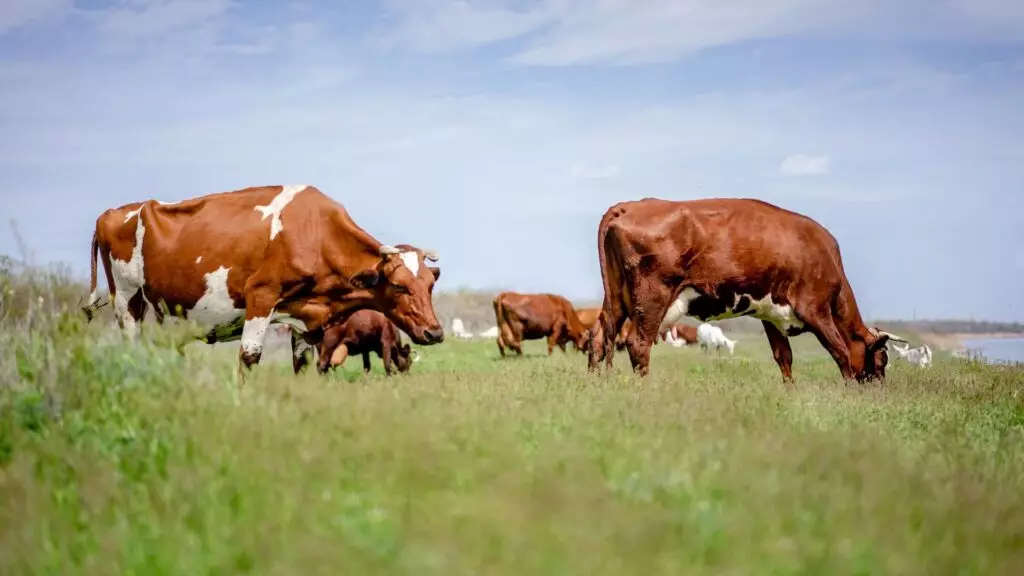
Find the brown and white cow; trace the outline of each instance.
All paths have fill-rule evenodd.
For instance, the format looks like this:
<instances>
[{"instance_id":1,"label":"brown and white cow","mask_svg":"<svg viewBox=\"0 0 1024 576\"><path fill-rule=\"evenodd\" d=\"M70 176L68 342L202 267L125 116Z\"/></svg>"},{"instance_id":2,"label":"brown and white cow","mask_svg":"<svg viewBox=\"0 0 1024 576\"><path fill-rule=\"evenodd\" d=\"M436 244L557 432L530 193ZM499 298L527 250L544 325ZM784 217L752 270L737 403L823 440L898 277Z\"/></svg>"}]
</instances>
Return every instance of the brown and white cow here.
<instances>
[{"instance_id":1,"label":"brown and white cow","mask_svg":"<svg viewBox=\"0 0 1024 576\"><path fill-rule=\"evenodd\" d=\"M342 365L349 356L362 355L364 371L368 373L371 369L370 353L375 352L382 360L386 375L392 375L392 364L396 366L399 372L407 372L411 366L418 358L418 353L407 343L403 345L398 328L383 314L375 310L363 309L354 313L342 322L334 322L325 327L323 339L318 348L319 357L317 366L320 373L326 373L328 369Z\"/></svg>"},{"instance_id":2,"label":"brown and white cow","mask_svg":"<svg viewBox=\"0 0 1024 576\"><path fill-rule=\"evenodd\" d=\"M96 282L97 252L102 260L117 321L132 336L147 309L152 309L160 322L167 310L209 329L201 339L209 343L241 340L239 371L260 361L268 327L274 323L291 323L295 372L305 366L311 347L320 340L326 322L363 308L379 309L421 346L442 342L444 333L433 308L432 291L441 269L426 265L424 259L436 261L437 255L408 245L385 246L354 222L344 207L315 187L304 185L254 187L204 196L175 203L147 200L104 211L97 220L91 251L91 294L85 310L88 316L97 306Z\"/></svg>"},{"instance_id":3,"label":"brown and white cow","mask_svg":"<svg viewBox=\"0 0 1024 576\"><path fill-rule=\"evenodd\" d=\"M522 344L524 340L548 338L548 355L552 354L556 345L565 353L565 344L571 341L576 349L582 351L587 337L587 331L578 317L570 301L559 295L545 293L539 294L522 294L514 292L502 292L494 298L493 305L499 331L497 341L500 353L505 356L505 346L515 351L517 355L522 355Z\"/></svg>"},{"instance_id":4,"label":"brown and white cow","mask_svg":"<svg viewBox=\"0 0 1024 576\"><path fill-rule=\"evenodd\" d=\"M752 315L761 320L775 358L785 379L792 380L792 351L787 337L811 331L834 359L844 379L868 380L884 376L887 362L886 342L904 340L864 324L843 266L837 241L824 227L809 217L755 199L709 199L678 201L649 198L615 204L602 216L598 233L598 252L605 292L601 321L592 328L589 370L595 370L627 317L637 327L627 343L633 368L641 375L648 374L650 351L661 326L672 324L685 315L705 321Z\"/></svg>"}]
</instances>

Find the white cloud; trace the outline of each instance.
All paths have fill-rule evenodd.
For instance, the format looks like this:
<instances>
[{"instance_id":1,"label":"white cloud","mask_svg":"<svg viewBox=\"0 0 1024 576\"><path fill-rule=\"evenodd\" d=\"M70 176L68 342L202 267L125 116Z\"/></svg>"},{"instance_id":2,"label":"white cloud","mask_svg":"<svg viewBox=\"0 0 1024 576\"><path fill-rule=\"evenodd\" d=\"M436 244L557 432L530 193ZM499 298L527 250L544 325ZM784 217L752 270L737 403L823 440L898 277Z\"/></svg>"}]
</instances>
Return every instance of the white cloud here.
<instances>
[{"instance_id":1,"label":"white cloud","mask_svg":"<svg viewBox=\"0 0 1024 576\"><path fill-rule=\"evenodd\" d=\"M0 36L21 27L38 22L66 11L72 7L72 0L3 0L0 4Z\"/></svg>"},{"instance_id":2,"label":"white cloud","mask_svg":"<svg viewBox=\"0 0 1024 576\"><path fill-rule=\"evenodd\" d=\"M602 180L615 178L620 175L621 170L618 165L610 164L600 165L574 164L569 171L569 176L574 179L587 180Z\"/></svg>"},{"instance_id":3,"label":"white cloud","mask_svg":"<svg viewBox=\"0 0 1024 576\"><path fill-rule=\"evenodd\" d=\"M803 154L796 154L786 157L779 166L779 173L787 175L816 175L829 173L830 167L830 158L827 156L811 156Z\"/></svg>"}]
</instances>

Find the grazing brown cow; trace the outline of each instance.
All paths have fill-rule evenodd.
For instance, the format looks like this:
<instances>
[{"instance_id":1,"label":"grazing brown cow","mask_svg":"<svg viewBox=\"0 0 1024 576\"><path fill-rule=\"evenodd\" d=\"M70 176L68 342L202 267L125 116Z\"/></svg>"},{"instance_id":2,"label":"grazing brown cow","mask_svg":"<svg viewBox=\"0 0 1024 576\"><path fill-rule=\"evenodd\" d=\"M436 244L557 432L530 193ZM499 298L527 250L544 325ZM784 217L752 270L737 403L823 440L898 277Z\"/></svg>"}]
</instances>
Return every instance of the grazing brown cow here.
<instances>
[{"instance_id":1,"label":"grazing brown cow","mask_svg":"<svg viewBox=\"0 0 1024 576\"><path fill-rule=\"evenodd\" d=\"M674 340L682 340L686 345L695 344L697 341L697 328L690 325L680 323L676 323L661 329L660 334L662 342L666 342L670 334Z\"/></svg>"},{"instance_id":2,"label":"grazing brown cow","mask_svg":"<svg viewBox=\"0 0 1024 576\"><path fill-rule=\"evenodd\" d=\"M443 342L444 333L433 308L432 291L441 269L425 265L424 259L436 261L437 255L408 245L384 246L354 222L344 207L311 185L253 187L167 204L153 200L129 204L106 211L98 217L91 250L91 294L85 310L88 316L97 306L96 283L97 251L102 260L117 321L131 336L148 308L153 310L159 322L170 311L210 329L200 338L208 343L241 340L239 375L260 360L268 327L275 322L292 324L293 369L297 372L304 367L327 322L361 308L381 310L418 344L425 345Z\"/></svg>"},{"instance_id":3,"label":"grazing brown cow","mask_svg":"<svg viewBox=\"0 0 1024 576\"><path fill-rule=\"evenodd\" d=\"M518 355L522 355L522 341L533 339L548 338L548 355L552 354L556 345L565 353L565 343L572 342L577 350L583 351L587 331L578 317L571 303L564 297L552 294L521 294L513 292L503 292L494 297L493 304L499 331L497 342L501 355L505 357L505 346L511 348Z\"/></svg>"},{"instance_id":4,"label":"grazing brown cow","mask_svg":"<svg viewBox=\"0 0 1024 576\"><path fill-rule=\"evenodd\" d=\"M651 347L661 327L672 324L685 315L705 321L744 316L760 318L784 380L792 380L792 353L788 338L810 330L832 356L844 379L863 381L885 376L887 340L904 340L864 324L842 264L838 243L826 229L810 218L755 199L712 199L676 201L649 198L615 204L604 214L598 229L598 252L605 292L601 321L592 328L589 370L595 370L627 317L637 328L627 343L633 368L642 376L648 373Z\"/></svg>"},{"instance_id":5,"label":"grazing brown cow","mask_svg":"<svg viewBox=\"0 0 1024 576\"><path fill-rule=\"evenodd\" d=\"M391 376L393 362L400 372L407 372L411 366L418 358L418 354L410 348L409 344L402 344L398 328L383 314L375 310L363 309L354 313L342 322L331 323L325 328L323 339L319 346L318 370L323 374L330 368L343 365L348 356L362 355L364 371L368 373L371 369L370 352L375 352L382 360L386 374Z\"/></svg>"}]
</instances>

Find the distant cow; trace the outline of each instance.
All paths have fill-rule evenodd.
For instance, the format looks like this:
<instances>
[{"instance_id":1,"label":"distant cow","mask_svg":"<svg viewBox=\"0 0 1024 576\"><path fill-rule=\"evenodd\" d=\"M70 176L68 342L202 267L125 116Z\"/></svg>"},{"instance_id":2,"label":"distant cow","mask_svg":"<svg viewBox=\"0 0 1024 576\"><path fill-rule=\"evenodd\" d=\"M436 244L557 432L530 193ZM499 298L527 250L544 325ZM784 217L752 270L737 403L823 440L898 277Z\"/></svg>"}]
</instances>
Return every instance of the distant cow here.
<instances>
[{"instance_id":1,"label":"distant cow","mask_svg":"<svg viewBox=\"0 0 1024 576\"><path fill-rule=\"evenodd\" d=\"M505 346L515 351L517 355L522 355L521 345L524 340L547 338L549 356L556 345L565 353L565 343L572 342L577 350L583 351L587 332L577 315L571 303L564 297L553 294L521 294L513 292L502 292L494 298L493 305L499 331L497 342L501 355L505 356Z\"/></svg>"},{"instance_id":2,"label":"distant cow","mask_svg":"<svg viewBox=\"0 0 1024 576\"><path fill-rule=\"evenodd\" d=\"M370 353L375 352L382 360L386 375L392 375L392 362L400 372L407 372L413 362L418 361L418 353L407 343L403 345L398 328L383 314L375 310L363 309L354 313L343 322L330 324L324 331L324 337L319 347L319 357L317 369L324 374L328 369L343 365L348 356L362 355L364 371L368 373L371 369Z\"/></svg>"},{"instance_id":3,"label":"distant cow","mask_svg":"<svg viewBox=\"0 0 1024 576\"><path fill-rule=\"evenodd\" d=\"M592 329L589 369L595 371L627 317L637 327L629 342L630 363L641 376L649 372L650 351L661 326L687 316L704 321L751 315L760 319L784 379L792 380L792 352L788 338L810 330L834 359L844 379L868 380L885 377L886 341L905 341L864 323L844 270L837 241L826 229L812 219L759 200L747 199L711 199L676 201L648 198L615 204L602 216L598 232L598 252L605 294L601 319Z\"/></svg>"},{"instance_id":4,"label":"distant cow","mask_svg":"<svg viewBox=\"0 0 1024 576\"><path fill-rule=\"evenodd\" d=\"M697 328L687 324L676 323L668 326L661 330L660 335L663 342L669 341L682 343L687 345L697 343L698 333Z\"/></svg>"},{"instance_id":5,"label":"distant cow","mask_svg":"<svg viewBox=\"0 0 1024 576\"><path fill-rule=\"evenodd\" d=\"M706 323L702 323L696 330L698 343L704 352L708 352L710 347L714 347L719 354L722 346L726 346L731 356L734 352L735 341L726 337L720 327Z\"/></svg>"},{"instance_id":6,"label":"distant cow","mask_svg":"<svg viewBox=\"0 0 1024 576\"><path fill-rule=\"evenodd\" d=\"M296 373L305 366L312 348L321 338L324 324L362 307L382 311L418 344L427 345L443 342L444 332L435 315L431 294L441 269L424 264L424 260L437 260L436 254L407 245L385 246L354 222L344 207L311 185L253 187L166 204L152 199L106 210L97 219L91 247L91 294L84 310L88 318L99 304L96 292L97 252L102 261L117 322L131 336L148 309L153 311L160 323L168 312L196 321L207 332L199 338L208 343L240 340L239 377L260 360L269 326L276 323L292 324L293 367Z\"/></svg>"},{"instance_id":7,"label":"distant cow","mask_svg":"<svg viewBox=\"0 0 1024 576\"><path fill-rule=\"evenodd\" d=\"M902 359L913 365L923 368L931 365L932 361L932 352L930 348L927 344L914 348L909 348L909 344L905 344L901 349L898 344L894 344L893 349Z\"/></svg>"}]
</instances>

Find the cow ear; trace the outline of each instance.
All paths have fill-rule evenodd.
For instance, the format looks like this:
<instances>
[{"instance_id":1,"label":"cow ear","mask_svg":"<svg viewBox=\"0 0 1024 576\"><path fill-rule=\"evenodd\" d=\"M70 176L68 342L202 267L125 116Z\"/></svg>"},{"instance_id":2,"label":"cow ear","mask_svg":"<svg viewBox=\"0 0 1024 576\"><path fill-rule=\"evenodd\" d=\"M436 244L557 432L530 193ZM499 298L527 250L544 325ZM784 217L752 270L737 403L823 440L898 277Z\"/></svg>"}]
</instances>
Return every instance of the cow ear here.
<instances>
[{"instance_id":1,"label":"cow ear","mask_svg":"<svg viewBox=\"0 0 1024 576\"><path fill-rule=\"evenodd\" d=\"M372 289L380 283L381 279L381 273L375 268L372 269L361 271L350 278L350 282L357 288L364 289Z\"/></svg>"},{"instance_id":2,"label":"cow ear","mask_svg":"<svg viewBox=\"0 0 1024 576\"><path fill-rule=\"evenodd\" d=\"M438 280L441 273L441 269L438 267L432 266L428 266L428 269L433 275L436 282Z\"/></svg>"}]
</instances>

